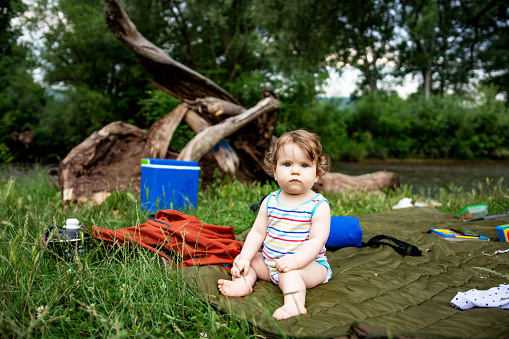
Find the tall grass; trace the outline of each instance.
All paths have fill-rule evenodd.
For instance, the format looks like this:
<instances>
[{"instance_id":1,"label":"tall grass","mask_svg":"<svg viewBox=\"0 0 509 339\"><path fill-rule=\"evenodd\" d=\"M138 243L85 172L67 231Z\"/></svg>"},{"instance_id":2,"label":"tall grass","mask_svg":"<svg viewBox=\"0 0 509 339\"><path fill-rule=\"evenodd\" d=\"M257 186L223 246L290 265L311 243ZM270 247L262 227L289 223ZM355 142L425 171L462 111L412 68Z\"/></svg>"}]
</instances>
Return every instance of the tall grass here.
<instances>
[{"instance_id":1,"label":"tall grass","mask_svg":"<svg viewBox=\"0 0 509 339\"><path fill-rule=\"evenodd\" d=\"M75 217L86 227L94 225L112 229L137 225L147 220L148 213L141 211L139 198L131 192L116 192L101 205L63 205L60 192L49 180L42 168L36 168L14 178L0 175L0 205L0 334L5 337L106 337L231 338L264 337L244 320L220 313L187 287L178 269L162 265L159 256L151 252L121 247L107 251L100 246L83 255L77 255L71 260L56 258L39 241L48 228L64 224L66 218ZM413 195L411 186L386 194L372 193L326 194L331 204L332 215L353 215L388 210L405 196L423 200L432 199L443 204L439 209L445 212L455 212L469 204L488 203L491 214L506 211L509 192L501 188L499 183L487 182L468 192L459 187L452 187L452 194L444 189L432 197ZM217 182L199 192L197 209L184 211L207 223L233 226L237 234L252 225L256 215L249 207L278 187L270 183L243 184L234 182Z\"/></svg>"}]
</instances>

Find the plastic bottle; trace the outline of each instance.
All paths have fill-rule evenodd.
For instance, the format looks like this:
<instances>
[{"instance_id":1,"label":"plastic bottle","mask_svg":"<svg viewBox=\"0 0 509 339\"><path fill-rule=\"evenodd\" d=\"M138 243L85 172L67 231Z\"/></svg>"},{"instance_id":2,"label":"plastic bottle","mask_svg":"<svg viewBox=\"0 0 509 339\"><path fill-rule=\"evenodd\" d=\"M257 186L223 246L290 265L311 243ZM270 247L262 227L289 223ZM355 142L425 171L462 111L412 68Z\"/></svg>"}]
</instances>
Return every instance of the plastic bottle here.
<instances>
[{"instance_id":1,"label":"plastic bottle","mask_svg":"<svg viewBox=\"0 0 509 339\"><path fill-rule=\"evenodd\" d=\"M49 229L41 240L42 244L49 246L53 253L68 259L73 258L74 253L81 254L88 253L90 236L86 232L82 230L78 219L72 218L68 218L61 229L53 230Z\"/></svg>"},{"instance_id":2,"label":"plastic bottle","mask_svg":"<svg viewBox=\"0 0 509 339\"><path fill-rule=\"evenodd\" d=\"M66 238L71 241L74 240L79 237L79 230L81 227L79 223L78 219L70 218L66 220L66 224L63 227L65 234Z\"/></svg>"}]
</instances>

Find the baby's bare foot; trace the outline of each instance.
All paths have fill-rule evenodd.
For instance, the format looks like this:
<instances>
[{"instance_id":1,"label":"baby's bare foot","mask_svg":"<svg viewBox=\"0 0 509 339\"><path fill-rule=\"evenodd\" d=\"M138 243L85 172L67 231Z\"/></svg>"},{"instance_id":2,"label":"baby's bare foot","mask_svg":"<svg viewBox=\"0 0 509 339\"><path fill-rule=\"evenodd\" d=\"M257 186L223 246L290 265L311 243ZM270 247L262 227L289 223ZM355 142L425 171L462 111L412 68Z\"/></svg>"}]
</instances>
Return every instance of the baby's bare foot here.
<instances>
[{"instance_id":1,"label":"baby's bare foot","mask_svg":"<svg viewBox=\"0 0 509 339\"><path fill-rule=\"evenodd\" d=\"M306 314L308 310L304 307L299 307L295 304L291 306L287 305L284 305L276 310L273 314L273 317L279 321L280 320L286 319L300 314Z\"/></svg>"},{"instance_id":2,"label":"baby's bare foot","mask_svg":"<svg viewBox=\"0 0 509 339\"><path fill-rule=\"evenodd\" d=\"M248 285L244 279L230 280L218 279L218 288L221 293L226 296L231 297L238 297L245 296L252 293L252 287Z\"/></svg>"}]
</instances>

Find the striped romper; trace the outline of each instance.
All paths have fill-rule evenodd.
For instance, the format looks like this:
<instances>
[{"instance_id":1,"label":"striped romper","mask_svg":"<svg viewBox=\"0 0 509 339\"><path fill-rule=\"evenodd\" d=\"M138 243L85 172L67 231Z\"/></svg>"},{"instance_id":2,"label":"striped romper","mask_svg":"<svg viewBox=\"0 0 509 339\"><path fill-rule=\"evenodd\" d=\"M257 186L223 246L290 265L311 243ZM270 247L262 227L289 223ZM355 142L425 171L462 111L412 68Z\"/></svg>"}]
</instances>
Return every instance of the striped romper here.
<instances>
[{"instance_id":1,"label":"striped romper","mask_svg":"<svg viewBox=\"0 0 509 339\"><path fill-rule=\"evenodd\" d=\"M318 206L323 202L329 202L322 195L318 193L310 200L298 206L287 206L279 203L279 198L280 190L270 193L267 204L268 223L267 234L263 244L263 255L264 261L269 268L271 280L275 283L279 285L278 272L275 266L275 261L285 255L294 253L308 240L311 227L311 219ZM328 274L324 283L330 279L332 272L325 255L326 250L324 246L315 259L319 263L328 268Z\"/></svg>"}]
</instances>

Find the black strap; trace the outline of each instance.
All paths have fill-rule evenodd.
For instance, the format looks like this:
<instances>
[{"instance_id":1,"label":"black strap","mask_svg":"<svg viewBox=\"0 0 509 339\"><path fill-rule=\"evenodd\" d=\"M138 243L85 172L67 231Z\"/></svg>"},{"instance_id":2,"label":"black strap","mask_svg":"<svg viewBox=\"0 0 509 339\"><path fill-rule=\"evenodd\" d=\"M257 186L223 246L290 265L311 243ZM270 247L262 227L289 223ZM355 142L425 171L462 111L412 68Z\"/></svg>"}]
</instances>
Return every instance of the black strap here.
<instances>
[{"instance_id":1,"label":"black strap","mask_svg":"<svg viewBox=\"0 0 509 339\"><path fill-rule=\"evenodd\" d=\"M397 239L389 236L383 235L378 235L373 237L366 243L362 243L362 247L363 246L388 245L394 249L398 253L404 256L422 256L422 251L415 246L406 242ZM397 245L395 245L386 242L382 242L383 239L386 239Z\"/></svg>"},{"instance_id":2,"label":"black strap","mask_svg":"<svg viewBox=\"0 0 509 339\"><path fill-rule=\"evenodd\" d=\"M263 202L263 200L267 197L264 197L261 199L256 203L252 205L250 205L250 211L253 212L258 212L259 208L260 210L261 205Z\"/></svg>"}]
</instances>

